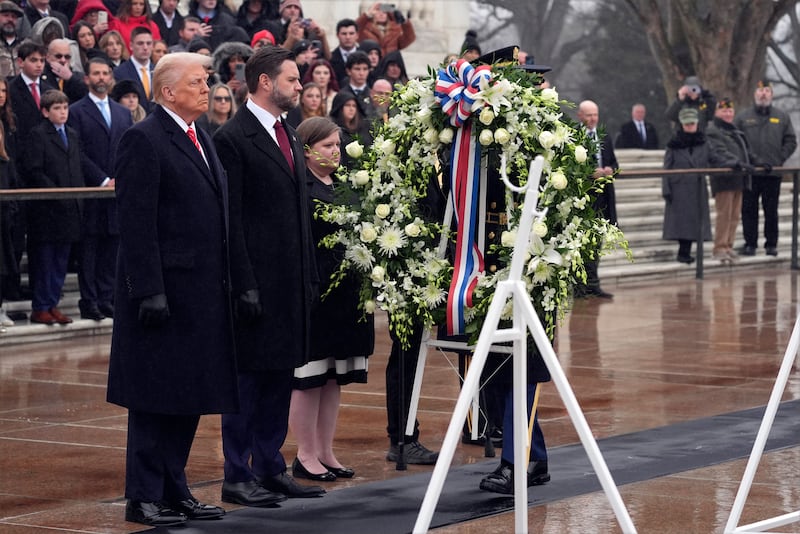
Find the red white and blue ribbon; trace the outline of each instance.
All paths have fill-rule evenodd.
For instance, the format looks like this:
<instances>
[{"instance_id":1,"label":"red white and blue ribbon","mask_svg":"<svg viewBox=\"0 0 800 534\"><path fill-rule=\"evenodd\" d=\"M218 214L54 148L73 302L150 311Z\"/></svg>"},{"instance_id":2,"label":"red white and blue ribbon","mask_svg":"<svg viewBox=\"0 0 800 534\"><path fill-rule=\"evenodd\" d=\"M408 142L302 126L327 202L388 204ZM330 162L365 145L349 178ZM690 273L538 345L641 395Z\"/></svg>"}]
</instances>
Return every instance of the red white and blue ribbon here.
<instances>
[{"instance_id":1,"label":"red white and blue ribbon","mask_svg":"<svg viewBox=\"0 0 800 534\"><path fill-rule=\"evenodd\" d=\"M475 94L479 92L481 79L491 80L491 70L489 66L474 67L462 59L439 70L435 87L435 96L443 111L450 116L450 123L458 129L451 149L450 168L450 188L457 225L457 231L453 278L449 289L447 307L447 335L464 334L465 309L472 306L472 295L480 274L484 271L483 256L476 239L479 222L477 216L481 158L480 147L472 133L471 117Z\"/></svg>"}]
</instances>

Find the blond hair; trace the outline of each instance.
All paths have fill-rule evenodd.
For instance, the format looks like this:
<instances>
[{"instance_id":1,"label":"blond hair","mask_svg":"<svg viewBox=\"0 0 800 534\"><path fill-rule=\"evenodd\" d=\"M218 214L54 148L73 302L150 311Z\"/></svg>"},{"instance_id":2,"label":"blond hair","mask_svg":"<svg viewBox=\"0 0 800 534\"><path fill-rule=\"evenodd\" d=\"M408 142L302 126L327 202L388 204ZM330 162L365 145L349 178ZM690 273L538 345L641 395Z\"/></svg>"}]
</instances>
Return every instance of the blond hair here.
<instances>
[{"instance_id":1,"label":"blond hair","mask_svg":"<svg viewBox=\"0 0 800 534\"><path fill-rule=\"evenodd\" d=\"M164 104L162 93L163 88L175 85L184 75L190 67L201 66L205 69L211 66L212 58L196 53L184 52L167 54L160 59L154 70L152 76L154 100L160 104Z\"/></svg>"}]
</instances>

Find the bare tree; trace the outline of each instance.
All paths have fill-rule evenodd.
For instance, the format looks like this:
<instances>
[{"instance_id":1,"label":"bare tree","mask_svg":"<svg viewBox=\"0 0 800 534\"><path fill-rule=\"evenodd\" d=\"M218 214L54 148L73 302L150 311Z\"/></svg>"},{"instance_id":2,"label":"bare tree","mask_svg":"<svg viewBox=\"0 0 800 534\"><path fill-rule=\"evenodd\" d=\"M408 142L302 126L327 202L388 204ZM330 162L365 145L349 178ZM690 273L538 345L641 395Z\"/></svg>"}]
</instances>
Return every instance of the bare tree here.
<instances>
[{"instance_id":1,"label":"bare tree","mask_svg":"<svg viewBox=\"0 0 800 534\"><path fill-rule=\"evenodd\" d=\"M800 0L624 0L645 27L652 54L663 76L664 89L669 99L673 98L684 77L693 74L699 76L705 86L719 96L729 96L738 102L750 102L756 81L765 74L769 37L779 20L791 10Z\"/></svg>"},{"instance_id":2,"label":"bare tree","mask_svg":"<svg viewBox=\"0 0 800 534\"><path fill-rule=\"evenodd\" d=\"M479 0L479 4L491 10L487 19L495 22L495 24L484 26L478 33L479 40L484 41L493 36L501 35L514 27L518 36L520 48L534 55L537 60L545 62L557 57L562 62L567 61L582 48L577 40L565 41L565 30L573 12L572 2L568 0Z\"/></svg>"}]
</instances>

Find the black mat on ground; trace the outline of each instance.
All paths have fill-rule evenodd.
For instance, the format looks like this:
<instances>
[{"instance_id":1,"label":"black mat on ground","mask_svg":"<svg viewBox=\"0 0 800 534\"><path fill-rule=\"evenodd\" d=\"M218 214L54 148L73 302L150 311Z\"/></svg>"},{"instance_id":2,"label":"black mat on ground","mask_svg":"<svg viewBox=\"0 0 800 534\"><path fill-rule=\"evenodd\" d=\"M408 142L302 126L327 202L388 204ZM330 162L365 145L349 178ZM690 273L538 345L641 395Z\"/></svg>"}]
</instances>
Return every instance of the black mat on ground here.
<instances>
[{"instance_id":1,"label":"black mat on ground","mask_svg":"<svg viewBox=\"0 0 800 534\"><path fill-rule=\"evenodd\" d=\"M170 529L151 529L146 532L179 532L183 534L256 533L307 534L312 533L339 534L372 533L390 534L411 532L430 479L430 470L424 473L333 491L319 499L291 499L272 509L249 508L232 511L221 521L190 521L187 527ZM765 410L761 407L603 439L597 442L617 486L722 463L749 456ZM476 519L513 509L513 497L480 491L477 486L483 476L494 469L499 462L499 458L476 464L451 467L430 528ZM529 505L535 506L588 493L603 490L581 444L552 448L549 452L549 464L552 481L546 485L530 488ZM773 450L800 445L800 399L782 403L772 428L766 449Z\"/></svg>"}]
</instances>

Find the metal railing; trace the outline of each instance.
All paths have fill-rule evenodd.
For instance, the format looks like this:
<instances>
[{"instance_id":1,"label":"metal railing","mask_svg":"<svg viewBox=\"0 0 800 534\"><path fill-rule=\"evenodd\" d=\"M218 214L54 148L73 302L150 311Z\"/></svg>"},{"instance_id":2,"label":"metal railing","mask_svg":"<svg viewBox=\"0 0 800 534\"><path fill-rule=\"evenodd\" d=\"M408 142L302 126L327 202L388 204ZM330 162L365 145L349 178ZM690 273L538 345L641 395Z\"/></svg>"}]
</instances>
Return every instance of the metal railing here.
<instances>
[{"instance_id":1,"label":"metal railing","mask_svg":"<svg viewBox=\"0 0 800 534\"><path fill-rule=\"evenodd\" d=\"M658 178L663 176L687 174L700 174L701 178L698 182L698 211L700 223L696 239L697 255L695 278L703 279L704 229L702 213L704 208L700 188L706 186L706 176L736 172L730 168L710 168L676 169L667 170L659 168L634 170L621 170L617 176L618 180L650 178ZM112 198L115 194L114 189L105 187L82 187L80 188L53 188L7 189L0 190L0 215L2 211L2 205L4 201L22 200L20 201L72 198ZM783 175L783 181L788 181L787 177L791 175L792 187L792 206L791 269L796 270L800 269L798 262L798 213L800 209L800 167L776 167L770 170L770 175ZM765 172L763 167L756 167L756 174ZM2 255L2 245L0 241L0 255Z\"/></svg>"},{"instance_id":2,"label":"metal railing","mask_svg":"<svg viewBox=\"0 0 800 534\"><path fill-rule=\"evenodd\" d=\"M702 202L701 188L706 186L706 177L712 175L728 174L734 172L741 172L731 168L694 168L692 169L644 169L627 171L622 169L617 176L618 180L649 178L657 178L673 175L696 174L701 175L697 185L697 203L699 226L696 240L697 260L694 278L703 279L704 231L704 222L703 211L705 207ZM770 170L769 175L782 175L782 181L788 181L787 177L791 175L792 184L792 213L791 268L795 270L800 269L798 262L798 213L799 209L798 190L800 186L800 167L775 167ZM757 166L754 175L765 174L765 169ZM687 176L687 179L696 179L692 176Z\"/></svg>"}]
</instances>

